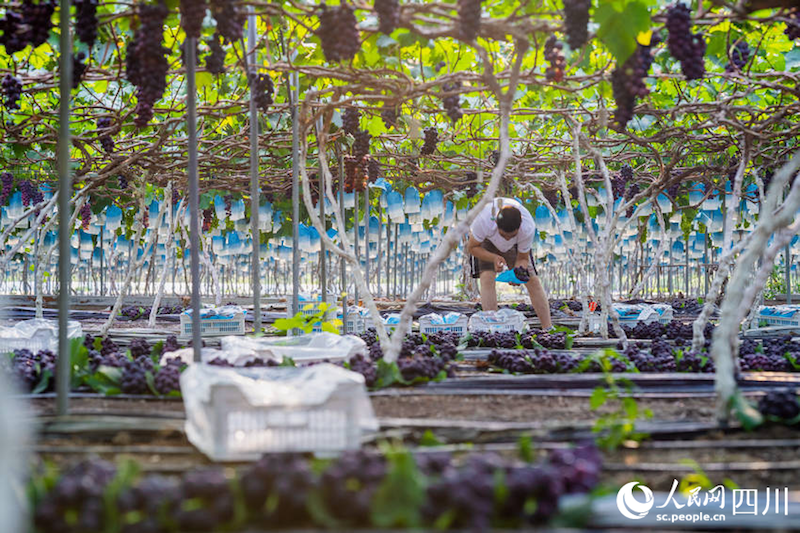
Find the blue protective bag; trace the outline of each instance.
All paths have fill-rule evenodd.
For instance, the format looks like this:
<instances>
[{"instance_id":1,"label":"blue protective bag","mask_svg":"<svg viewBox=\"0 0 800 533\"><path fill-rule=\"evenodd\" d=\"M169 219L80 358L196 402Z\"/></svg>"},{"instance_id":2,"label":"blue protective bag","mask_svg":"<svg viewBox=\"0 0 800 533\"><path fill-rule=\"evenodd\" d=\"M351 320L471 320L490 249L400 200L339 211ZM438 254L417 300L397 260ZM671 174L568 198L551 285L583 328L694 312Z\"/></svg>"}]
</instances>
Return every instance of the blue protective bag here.
<instances>
[{"instance_id":1,"label":"blue protective bag","mask_svg":"<svg viewBox=\"0 0 800 533\"><path fill-rule=\"evenodd\" d=\"M518 279L513 269L509 269L501 273L496 277L496 281L504 282L509 283L514 283L522 285L526 283Z\"/></svg>"}]
</instances>

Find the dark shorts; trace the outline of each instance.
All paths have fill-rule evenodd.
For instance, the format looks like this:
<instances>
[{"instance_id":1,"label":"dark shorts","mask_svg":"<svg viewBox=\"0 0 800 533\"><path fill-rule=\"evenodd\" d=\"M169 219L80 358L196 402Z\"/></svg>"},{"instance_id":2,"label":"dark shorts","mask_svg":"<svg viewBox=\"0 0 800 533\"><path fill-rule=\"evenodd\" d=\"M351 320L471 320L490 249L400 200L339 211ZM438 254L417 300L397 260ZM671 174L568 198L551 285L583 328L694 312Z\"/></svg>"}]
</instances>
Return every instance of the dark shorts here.
<instances>
[{"instance_id":1,"label":"dark shorts","mask_svg":"<svg viewBox=\"0 0 800 533\"><path fill-rule=\"evenodd\" d=\"M496 247L490 240L486 239L481 244L482 248L492 253L501 255L504 259L509 268L513 268L516 262L518 251L518 247L516 244L506 252L502 253ZM471 259L472 273L472 277L478 279L482 271L495 271L495 267L493 262L485 261L472 256ZM534 275L539 276L533 259L532 252L529 252L529 263L532 269Z\"/></svg>"}]
</instances>

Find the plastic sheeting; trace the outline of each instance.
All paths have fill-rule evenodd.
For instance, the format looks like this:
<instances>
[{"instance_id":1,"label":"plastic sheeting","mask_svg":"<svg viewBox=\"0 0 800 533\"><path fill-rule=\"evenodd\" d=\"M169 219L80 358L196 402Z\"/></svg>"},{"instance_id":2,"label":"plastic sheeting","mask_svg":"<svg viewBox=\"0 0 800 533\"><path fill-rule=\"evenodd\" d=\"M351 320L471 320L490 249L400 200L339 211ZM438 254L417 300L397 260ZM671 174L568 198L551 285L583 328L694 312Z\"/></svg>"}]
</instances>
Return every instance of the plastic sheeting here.
<instances>
[{"instance_id":1,"label":"plastic sheeting","mask_svg":"<svg viewBox=\"0 0 800 533\"><path fill-rule=\"evenodd\" d=\"M19 349L28 349L35 353L41 350L47 350L56 351L58 342L58 322L54 320L42 319L36 319L19 321L12 327L6 327L0 326L0 353L9 352ZM77 338L83 335L81 324L77 321L69 320L68 325L67 338Z\"/></svg>"}]
</instances>

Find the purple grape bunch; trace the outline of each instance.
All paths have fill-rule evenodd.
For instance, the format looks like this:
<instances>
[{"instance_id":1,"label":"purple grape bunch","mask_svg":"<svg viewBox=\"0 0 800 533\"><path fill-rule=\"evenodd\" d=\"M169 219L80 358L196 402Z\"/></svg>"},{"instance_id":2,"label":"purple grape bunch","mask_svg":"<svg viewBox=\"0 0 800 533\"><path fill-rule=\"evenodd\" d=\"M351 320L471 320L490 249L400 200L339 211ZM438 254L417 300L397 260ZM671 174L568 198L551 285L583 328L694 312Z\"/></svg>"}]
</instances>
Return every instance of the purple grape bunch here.
<instances>
[{"instance_id":1,"label":"purple grape bunch","mask_svg":"<svg viewBox=\"0 0 800 533\"><path fill-rule=\"evenodd\" d=\"M4 77L0 86L4 99L4 106L10 111L20 109L19 103L22 93L22 84L20 80L8 72Z\"/></svg>"},{"instance_id":2,"label":"purple grape bunch","mask_svg":"<svg viewBox=\"0 0 800 533\"><path fill-rule=\"evenodd\" d=\"M668 31L667 45L672 56L680 62L682 71L688 81L702 78L705 73L704 57L706 50L706 43L702 34L692 34L691 29L692 23L690 10L684 3L677 3L668 9L666 26Z\"/></svg>"}]
</instances>

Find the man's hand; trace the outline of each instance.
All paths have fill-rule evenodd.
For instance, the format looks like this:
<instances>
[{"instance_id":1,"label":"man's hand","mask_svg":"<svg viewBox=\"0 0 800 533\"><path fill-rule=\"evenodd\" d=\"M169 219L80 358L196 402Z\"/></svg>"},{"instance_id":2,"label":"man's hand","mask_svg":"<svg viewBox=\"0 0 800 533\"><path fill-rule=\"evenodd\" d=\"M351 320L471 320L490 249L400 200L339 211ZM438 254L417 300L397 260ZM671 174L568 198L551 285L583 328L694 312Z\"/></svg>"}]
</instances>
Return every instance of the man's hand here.
<instances>
[{"instance_id":1,"label":"man's hand","mask_svg":"<svg viewBox=\"0 0 800 533\"><path fill-rule=\"evenodd\" d=\"M504 258L500 255L496 255L494 260L495 268L496 272L500 272L504 271L506 267L506 263Z\"/></svg>"}]
</instances>

